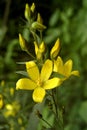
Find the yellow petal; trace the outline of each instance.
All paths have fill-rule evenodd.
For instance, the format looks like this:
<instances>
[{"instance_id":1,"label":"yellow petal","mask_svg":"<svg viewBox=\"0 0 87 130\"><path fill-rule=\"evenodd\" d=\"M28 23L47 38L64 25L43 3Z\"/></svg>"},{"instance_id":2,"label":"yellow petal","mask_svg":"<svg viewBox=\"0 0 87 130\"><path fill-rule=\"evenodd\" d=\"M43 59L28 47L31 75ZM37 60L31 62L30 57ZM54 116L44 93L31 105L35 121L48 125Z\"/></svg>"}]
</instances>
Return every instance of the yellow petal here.
<instances>
[{"instance_id":1,"label":"yellow petal","mask_svg":"<svg viewBox=\"0 0 87 130\"><path fill-rule=\"evenodd\" d=\"M51 58L55 58L58 54L60 50L60 42L58 38L50 52L50 54Z\"/></svg>"},{"instance_id":2,"label":"yellow petal","mask_svg":"<svg viewBox=\"0 0 87 130\"><path fill-rule=\"evenodd\" d=\"M53 63L54 64L53 69L54 72L57 72L58 69L56 60L54 60Z\"/></svg>"},{"instance_id":3,"label":"yellow petal","mask_svg":"<svg viewBox=\"0 0 87 130\"><path fill-rule=\"evenodd\" d=\"M49 79L50 76L52 72L52 61L48 59L49 60L46 60L42 68L41 73L41 79L43 82Z\"/></svg>"},{"instance_id":4,"label":"yellow petal","mask_svg":"<svg viewBox=\"0 0 87 130\"><path fill-rule=\"evenodd\" d=\"M56 61L54 61L54 71L59 73L62 74L63 74L63 63L62 58L58 56Z\"/></svg>"},{"instance_id":5,"label":"yellow petal","mask_svg":"<svg viewBox=\"0 0 87 130\"><path fill-rule=\"evenodd\" d=\"M76 71L72 71L71 74L72 75L79 76L79 74L80 76L79 71L75 70Z\"/></svg>"},{"instance_id":6,"label":"yellow petal","mask_svg":"<svg viewBox=\"0 0 87 130\"><path fill-rule=\"evenodd\" d=\"M62 81L60 78L53 78L51 79L46 81L43 86L44 89L52 89L61 85Z\"/></svg>"},{"instance_id":7,"label":"yellow petal","mask_svg":"<svg viewBox=\"0 0 87 130\"><path fill-rule=\"evenodd\" d=\"M33 81L27 78L21 78L23 79L19 79L16 84L16 88L18 91L18 89L31 90L35 89L37 86Z\"/></svg>"},{"instance_id":8,"label":"yellow petal","mask_svg":"<svg viewBox=\"0 0 87 130\"><path fill-rule=\"evenodd\" d=\"M45 46L44 42L42 42L39 47L40 52L43 53L45 50Z\"/></svg>"},{"instance_id":9,"label":"yellow petal","mask_svg":"<svg viewBox=\"0 0 87 130\"><path fill-rule=\"evenodd\" d=\"M0 109L3 108L4 103L3 98L3 97L0 93Z\"/></svg>"},{"instance_id":10,"label":"yellow petal","mask_svg":"<svg viewBox=\"0 0 87 130\"><path fill-rule=\"evenodd\" d=\"M32 80L36 81L38 79L39 75L39 71L38 67L34 61L28 61L30 62L26 62L26 68L29 76Z\"/></svg>"},{"instance_id":11,"label":"yellow petal","mask_svg":"<svg viewBox=\"0 0 87 130\"><path fill-rule=\"evenodd\" d=\"M36 87L38 88L34 89L33 95L33 99L35 102L39 102L39 103L43 101L46 91L45 93L45 89L44 89L40 87Z\"/></svg>"},{"instance_id":12,"label":"yellow petal","mask_svg":"<svg viewBox=\"0 0 87 130\"><path fill-rule=\"evenodd\" d=\"M42 54L39 50L36 56L39 61L42 57Z\"/></svg>"},{"instance_id":13,"label":"yellow petal","mask_svg":"<svg viewBox=\"0 0 87 130\"><path fill-rule=\"evenodd\" d=\"M69 76L71 74L72 68L72 60L68 60L64 65L64 74L65 76Z\"/></svg>"}]
</instances>

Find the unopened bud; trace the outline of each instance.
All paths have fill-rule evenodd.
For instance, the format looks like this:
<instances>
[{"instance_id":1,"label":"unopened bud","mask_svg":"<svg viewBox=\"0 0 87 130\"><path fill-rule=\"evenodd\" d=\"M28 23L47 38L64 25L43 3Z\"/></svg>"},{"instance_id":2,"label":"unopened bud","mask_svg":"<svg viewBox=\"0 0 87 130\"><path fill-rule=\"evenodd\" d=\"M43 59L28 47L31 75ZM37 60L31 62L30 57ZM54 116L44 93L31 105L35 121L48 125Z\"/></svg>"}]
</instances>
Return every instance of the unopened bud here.
<instances>
[{"instance_id":1,"label":"unopened bud","mask_svg":"<svg viewBox=\"0 0 87 130\"><path fill-rule=\"evenodd\" d=\"M37 59L41 59L43 54L45 50L45 45L43 41L39 46L38 46L36 42L34 42L35 48L35 52Z\"/></svg>"},{"instance_id":2,"label":"unopened bud","mask_svg":"<svg viewBox=\"0 0 87 130\"><path fill-rule=\"evenodd\" d=\"M19 41L21 48L23 51L27 51L28 49L26 40L23 38L21 34L19 34Z\"/></svg>"},{"instance_id":3,"label":"unopened bud","mask_svg":"<svg viewBox=\"0 0 87 130\"><path fill-rule=\"evenodd\" d=\"M30 9L28 4L25 5L25 10L24 15L27 20L29 20L30 16Z\"/></svg>"},{"instance_id":4,"label":"unopened bud","mask_svg":"<svg viewBox=\"0 0 87 130\"><path fill-rule=\"evenodd\" d=\"M46 26L36 21L32 23L32 28L40 31L41 30L47 29L46 28Z\"/></svg>"},{"instance_id":5,"label":"unopened bud","mask_svg":"<svg viewBox=\"0 0 87 130\"><path fill-rule=\"evenodd\" d=\"M56 57L58 54L60 50L60 42L58 38L57 40L52 48L50 52L50 56L52 59L56 58Z\"/></svg>"},{"instance_id":6,"label":"unopened bud","mask_svg":"<svg viewBox=\"0 0 87 130\"><path fill-rule=\"evenodd\" d=\"M39 47L40 52L43 53L45 50L45 46L44 42L42 42Z\"/></svg>"},{"instance_id":7,"label":"unopened bud","mask_svg":"<svg viewBox=\"0 0 87 130\"><path fill-rule=\"evenodd\" d=\"M37 18L37 22L42 24L43 22L42 18L41 17L40 13L38 13Z\"/></svg>"},{"instance_id":8,"label":"unopened bud","mask_svg":"<svg viewBox=\"0 0 87 130\"><path fill-rule=\"evenodd\" d=\"M35 4L33 2L31 6L31 10L34 14L35 8Z\"/></svg>"}]
</instances>

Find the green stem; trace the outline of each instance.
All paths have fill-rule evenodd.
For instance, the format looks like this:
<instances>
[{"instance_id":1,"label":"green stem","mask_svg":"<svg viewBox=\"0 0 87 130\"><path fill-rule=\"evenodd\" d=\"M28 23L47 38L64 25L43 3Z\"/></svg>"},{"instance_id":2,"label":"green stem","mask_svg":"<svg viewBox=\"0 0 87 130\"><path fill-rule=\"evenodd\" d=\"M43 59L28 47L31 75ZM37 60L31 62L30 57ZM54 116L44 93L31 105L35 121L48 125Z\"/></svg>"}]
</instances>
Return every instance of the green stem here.
<instances>
[{"instance_id":1,"label":"green stem","mask_svg":"<svg viewBox=\"0 0 87 130\"><path fill-rule=\"evenodd\" d=\"M40 31L40 36L42 42L42 31Z\"/></svg>"},{"instance_id":2,"label":"green stem","mask_svg":"<svg viewBox=\"0 0 87 130\"><path fill-rule=\"evenodd\" d=\"M31 29L31 32L33 36L35 41L39 44L39 39L40 39L38 35L33 31Z\"/></svg>"},{"instance_id":3,"label":"green stem","mask_svg":"<svg viewBox=\"0 0 87 130\"><path fill-rule=\"evenodd\" d=\"M43 118L41 118L46 124L52 128L53 126L49 123Z\"/></svg>"},{"instance_id":4,"label":"green stem","mask_svg":"<svg viewBox=\"0 0 87 130\"><path fill-rule=\"evenodd\" d=\"M57 104L55 100L54 94L54 90L52 90L52 96L54 104L57 117L57 121L58 119L58 115Z\"/></svg>"},{"instance_id":5,"label":"green stem","mask_svg":"<svg viewBox=\"0 0 87 130\"><path fill-rule=\"evenodd\" d=\"M26 51L28 55L29 55L34 59L36 58L28 51Z\"/></svg>"}]
</instances>

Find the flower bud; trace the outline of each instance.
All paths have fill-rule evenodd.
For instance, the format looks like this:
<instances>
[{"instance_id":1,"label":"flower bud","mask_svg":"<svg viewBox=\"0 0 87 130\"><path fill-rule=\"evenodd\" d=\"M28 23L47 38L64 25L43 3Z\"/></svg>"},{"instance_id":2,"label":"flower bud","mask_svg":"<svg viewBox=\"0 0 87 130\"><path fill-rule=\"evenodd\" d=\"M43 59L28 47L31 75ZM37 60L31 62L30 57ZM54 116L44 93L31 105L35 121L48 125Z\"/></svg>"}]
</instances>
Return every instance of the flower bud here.
<instances>
[{"instance_id":1,"label":"flower bud","mask_svg":"<svg viewBox=\"0 0 87 130\"><path fill-rule=\"evenodd\" d=\"M32 3L31 8L30 8L33 13L34 13L35 9L35 5L36 4Z\"/></svg>"},{"instance_id":2,"label":"flower bud","mask_svg":"<svg viewBox=\"0 0 87 130\"><path fill-rule=\"evenodd\" d=\"M31 29L35 29L40 31L46 29L46 26L36 21L34 22L33 22L31 26L33 28Z\"/></svg>"},{"instance_id":3,"label":"flower bud","mask_svg":"<svg viewBox=\"0 0 87 130\"><path fill-rule=\"evenodd\" d=\"M52 48L50 52L50 56L52 59L56 58L56 57L58 54L60 50L60 42L58 38L57 40Z\"/></svg>"},{"instance_id":4,"label":"flower bud","mask_svg":"<svg viewBox=\"0 0 87 130\"><path fill-rule=\"evenodd\" d=\"M34 42L35 50L35 51L36 56L39 49L38 46L36 42Z\"/></svg>"},{"instance_id":5,"label":"flower bud","mask_svg":"<svg viewBox=\"0 0 87 130\"><path fill-rule=\"evenodd\" d=\"M21 34L19 34L19 41L21 48L23 51L27 51L28 49L26 40L23 38Z\"/></svg>"},{"instance_id":6,"label":"flower bud","mask_svg":"<svg viewBox=\"0 0 87 130\"><path fill-rule=\"evenodd\" d=\"M38 46L36 42L34 42L35 48L35 52L37 59L41 59L42 56L45 50L45 45L43 41L39 46Z\"/></svg>"},{"instance_id":7,"label":"flower bud","mask_svg":"<svg viewBox=\"0 0 87 130\"><path fill-rule=\"evenodd\" d=\"M41 17L40 13L38 13L37 18L37 22L41 24L43 23L43 21Z\"/></svg>"},{"instance_id":8,"label":"flower bud","mask_svg":"<svg viewBox=\"0 0 87 130\"><path fill-rule=\"evenodd\" d=\"M25 10L24 15L27 20L29 20L30 16L30 9L28 4L25 5Z\"/></svg>"},{"instance_id":9,"label":"flower bud","mask_svg":"<svg viewBox=\"0 0 87 130\"><path fill-rule=\"evenodd\" d=\"M44 42L42 42L39 47L40 52L43 53L45 50L45 46Z\"/></svg>"}]
</instances>

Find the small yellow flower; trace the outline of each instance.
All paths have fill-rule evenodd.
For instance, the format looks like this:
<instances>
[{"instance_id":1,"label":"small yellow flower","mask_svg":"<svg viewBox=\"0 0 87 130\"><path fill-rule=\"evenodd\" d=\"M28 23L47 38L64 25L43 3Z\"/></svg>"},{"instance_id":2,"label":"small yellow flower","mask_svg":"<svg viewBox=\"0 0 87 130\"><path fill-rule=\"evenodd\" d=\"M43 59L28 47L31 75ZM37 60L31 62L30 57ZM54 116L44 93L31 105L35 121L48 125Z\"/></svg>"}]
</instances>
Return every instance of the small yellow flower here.
<instances>
[{"instance_id":1,"label":"small yellow flower","mask_svg":"<svg viewBox=\"0 0 87 130\"><path fill-rule=\"evenodd\" d=\"M0 93L0 109L2 109L4 104L3 99L3 97Z\"/></svg>"},{"instance_id":2,"label":"small yellow flower","mask_svg":"<svg viewBox=\"0 0 87 130\"><path fill-rule=\"evenodd\" d=\"M41 59L43 54L45 50L45 45L43 41L39 46L38 46L36 42L34 42L35 48L35 52L37 59Z\"/></svg>"},{"instance_id":3,"label":"small yellow flower","mask_svg":"<svg viewBox=\"0 0 87 130\"><path fill-rule=\"evenodd\" d=\"M18 122L21 126L23 123L23 121L21 117L18 118Z\"/></svg>"},{"instance_id":4,"label":"small yellow flower","mask_svg":"<svg viewBox=\"0 0 87 130\"><path fill-rule=\"evenodd\" d=\"M5 86L5 82L6 81L2 80L0 85L3 87Z\"/></svg>"},{"instance_id":5,"label":"small yellow flower","mask_svg":"<svg viewBox=\"0 0 87 130\"><path fill-rule=\"evenodd\" d=\"M26 46L28 46L26 41L19 32L19 41L21 48L23 51L27 51L28 49L28 47Z\"/></svg>"},{"instance_id":6,"label":"small yellow flower","mask_svg":"<svg viewBox=\"0 0 87 130\"><path fill-rule=\"evenodd\" d=\"M42 102L45 96L46 92L45 90L50 89L52 89L60 85L61 84L61 80L60 79L56 77L49 79L51 75L52 71L53 65L51 60L47 59L43 65L41 71L42 72L40 72L38 67L34 61L32 61L26 62L26 69L29 76L29 78L23 78L18 80L16 84L16 89L21 89L30 90L34 90L33 93L33 100L36 102Z\"/></svg>"},{"instance_id":7,"label":"small yellow flower","mask_svg":"<svg viewBox=\"0 0 87 130\"><path fill-rule=\"evenodd\" d=\"M64 79L66 79L70 77L72 75L79 76L79 71L76 70L72 71L72 67L73 63L71 59L70 59L64 63L63 64L63 59L62 61L61 57L58 56L56 61L55 59L54 62L54 72L57 72L65 77Z\"/></svg>"},{"instance_id":8,"label":"small yellow flower","mask_svg":"<svg viewBox=\"0 0 87 130\"><path fill-rule=\"evenodd\" d=\"M11 87L10 90L10 95L13 96L15 91L14 88Z\"/></svg>"},{"instance_id":9,"label":"small yellow flower","mask_svg":"<svg viewBox=\"0 0 87 130\"><path fill-rule=\"evenodd\" d=\"M60 50L60 42L58 38L50 52L50 55L51 59L57 58L56 57L58 54Z\"/></svg>"},{"instance_id":10,"label":"small yellow flower","mask_svg":"<svg viewBox=\"0 0 87 130\"><path fill-rule=\"evenodd\" d=\"M4 111L4 115L5 117L14 116L16 115L20 108L20 104L19 103L15 101L16 102L14 102L11 104L6 104L5 108L7 109Z\"/></svg>"}]
</instances>

